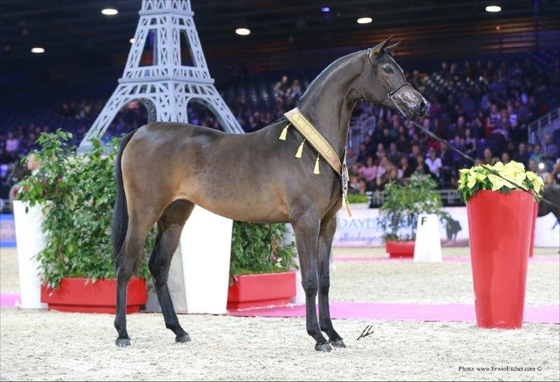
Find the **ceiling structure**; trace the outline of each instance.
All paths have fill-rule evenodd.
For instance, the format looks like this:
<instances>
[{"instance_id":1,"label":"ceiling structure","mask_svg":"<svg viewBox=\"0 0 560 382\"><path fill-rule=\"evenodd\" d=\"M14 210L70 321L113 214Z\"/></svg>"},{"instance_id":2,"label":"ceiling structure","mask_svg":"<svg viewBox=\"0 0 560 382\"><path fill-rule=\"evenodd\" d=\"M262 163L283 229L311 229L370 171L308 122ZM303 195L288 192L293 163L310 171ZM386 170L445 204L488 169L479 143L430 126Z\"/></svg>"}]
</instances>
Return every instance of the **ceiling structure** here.
<instances>
[{"instance_id":1,"label":"ceiling structure","mask_svg":"<svg viewBox=\"0 0 560 382\"><path fill-rule=\"evenodd\" d=\"M265 44L276 43L295 44L302 36L319 44L329 44L330 35L342 36L369 30L379 31L384 28L436 25L440 27L484 19L534 17L537 21L540 16L560 15L560 0L498 0L494 1L470 0L279 0L191 0L195 23L204 51L213 46L226 46L249 41L253 44ZM54 65L62 60L96 64L112 54L127 54L130 47L129 39L134 36L142 0L0 0L0 70L5 71L19 70L29 65ZM250 28L252 32L249 36L241 37L234 34L235 28L243 24ZM493 3L502 6L502 12L495 14L486 13L485 6ZM118 15L109 17L101 14L101 10L108 6L119 9ZM33 46L42 46L47 51L41 55L40 61L29 51ZM360 25L356 23L356 18L367 15L373 19L372 24ZM322 12L321 7L329 6L330 12Z\"/></svg>"}]
</instances>

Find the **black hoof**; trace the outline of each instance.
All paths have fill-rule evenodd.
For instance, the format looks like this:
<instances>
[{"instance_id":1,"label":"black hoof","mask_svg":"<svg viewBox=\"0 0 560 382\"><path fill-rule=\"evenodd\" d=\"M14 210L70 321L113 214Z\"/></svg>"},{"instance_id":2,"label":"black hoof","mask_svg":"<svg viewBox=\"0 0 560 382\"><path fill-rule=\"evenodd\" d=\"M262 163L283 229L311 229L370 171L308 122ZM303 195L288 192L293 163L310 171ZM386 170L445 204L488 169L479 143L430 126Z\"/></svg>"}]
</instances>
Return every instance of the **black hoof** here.
<instances>
[{"instance_id":1,"label":"black hoof","mask_svg":"<svg viewBox=\"0 0 560 382\"><path fill-rule=\"evenodd\" d=\"M330 341L330 344L335 348L346 348L346 346L343 341L342 339L337 339L339 340Z\"/></svg>"},{"instance_id":2,"label":"black hoof","mask_svg":"<svg viewBox=\"0 0 560 382\"><path fill-rule=\"evenodd\" d=\"M176 342L183 343L192 341L189 335L185 333L186 334L176 336Z\"/></svg>"},{"instance_id":3,"label":"black hoof","mask_svg":"<svg viewBox=\"0 0 560 382\"><path fill-rule=\"evenodd\" d=\"M128 338L117 338L115 342L117 346L118 347L122 347L120 348L126 347L131 345L131 340Z\"/></svg>"},{"instance_id":4,"label":"black hoof","mask_svg":"<svg viewBox=\"0 0 560 382\"><path fill-rule=\"evenodd\" d=\"M331 345L327 343L322 343L324 344L316 344L315 349L317 351L326 352L330 352L332 349Z\"/></svg>"}]
</instances>

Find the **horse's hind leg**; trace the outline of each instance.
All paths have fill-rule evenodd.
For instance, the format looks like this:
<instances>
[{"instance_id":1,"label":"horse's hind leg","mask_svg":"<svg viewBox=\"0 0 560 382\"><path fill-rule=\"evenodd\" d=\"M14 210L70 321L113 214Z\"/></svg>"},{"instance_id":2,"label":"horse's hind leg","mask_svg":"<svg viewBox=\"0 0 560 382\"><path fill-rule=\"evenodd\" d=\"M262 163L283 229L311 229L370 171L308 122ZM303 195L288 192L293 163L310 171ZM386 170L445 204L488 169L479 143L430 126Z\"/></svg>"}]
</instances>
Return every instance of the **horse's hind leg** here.
<instances>
[{"instance_id":1,"label":"horse's hind leg","mask_svg":"<svg viewBox=\"0 0 560 382\"><path fill-rule=\"evenodd\" d=\"M185 200L177 200L167 207L162 216L158 222L158 234L156 242L149 261L149 268L154 280L156 291L163 315L166 327L175 333L177 342L187 342L191 340L189 335L181 326L179 322L175 311L167 284L170 265L172 257L178 245L183 227L186 221L194 208L194 204Z\"/></svg>"},{"instance_id":2,"label":"horse's hind leg","mask_svg":"<svg viewBox=\"0 0 560 382\"><path fill-rule=\"evenodd\" d=\"M141 219L135 214L131 214L128 225L126 237L120 250L115 259L117 282L117 291L116 312L114 324L118 334L116 341L116 345L120 347L130 346L131 342L126 329L126 315L127 285L138 266L142 250L143 244L151 228L155 222L155 218L151 221L147 215Z\"/></svg>"},{"instance_id":3,"label":"horse's hind leg","mask_svg":"<svg viewBox=\"0 0 560 382\"><path fill-rule=\"evenodd\" d=\"M335 330L333 326L330 314L329 299L330 277L330 263L332 242L336 228L336 217L329 220L322 228L319 238L318 246L319 282L319 296L318 300L319 304L319 322L322 331L326 333L329 338L329 343L334 347L346 347L341 336Z\"/></svg>"}]
</instances>

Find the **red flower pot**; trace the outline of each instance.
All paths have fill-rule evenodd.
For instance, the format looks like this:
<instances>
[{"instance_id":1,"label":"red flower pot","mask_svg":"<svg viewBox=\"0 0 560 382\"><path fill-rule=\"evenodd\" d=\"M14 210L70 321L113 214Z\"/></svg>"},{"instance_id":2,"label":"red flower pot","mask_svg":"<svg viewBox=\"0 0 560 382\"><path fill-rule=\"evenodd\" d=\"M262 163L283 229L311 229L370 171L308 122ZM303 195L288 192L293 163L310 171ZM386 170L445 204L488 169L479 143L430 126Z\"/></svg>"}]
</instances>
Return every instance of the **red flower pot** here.
<instances>
[{"instance_id":1,"label":"red flower pot","mask_svg":"<svg viewBox=\"0 0 560 382\"><path fill-rule=\"evenodd\" d=\"M413 257L414 253L415 245L415 241L386 241L385 243L386 251L390 257L402 258L403 257Z\"/></svg>"},{"instance_id":2,"label":"red flower pot","mask_svg":"<svg viewBox=\"0 0 560 382\"><path fill-rule=\"evenodd\" d=\"M470 246L477 325L484 328L502 328L507 329L522 328L527 269L533 225L534 201L533 196L523 191L515 190L507 194L485 190L479 192L467 202L467 210L469 225Z\"/></svg>"},{"instance_id":3,"label":"red flower pot","mask_svg":"<svg viewBox=\"0 0 560 382\"><path fill-rule=\"evenodd\" d=\"M538 204L535 200L534 202L533 211L532 224L531 233L530 244L529 257L533 257L534 253L534 241L535 239L536 221L538 213Z\"/></svg>"},{"instance_id":4,"label":"red flower pot","mask_svg":"<svg viewBox=\"0 0 560 382\"><path fill-rule=\"evenodd\" d=\"M48 310L53 310L71 312L96 313L115 313L116 309L116 279L105 279L97 280L94 284L91 279L81 278L63 278L58 289L49 288L45 286L41 286L41 302L48 303ZM127 289L127 313L139 312L141 306L146 304L147 300L146 280L138 278L132 278L129 283Z\"/></svg>"},{"instance_id":5,"label":"red flower pot","mask_svg":"<svg viewBox=\"0 0 560 382\"><path fill-rule=\"evenodd\" d=\"M227 310L247 309L261 307L285 305L289 304L291 298L296 295L296 290L295 271L261 274L239 275L229 288L228 293Z\"/></svg>"}]
</instances>

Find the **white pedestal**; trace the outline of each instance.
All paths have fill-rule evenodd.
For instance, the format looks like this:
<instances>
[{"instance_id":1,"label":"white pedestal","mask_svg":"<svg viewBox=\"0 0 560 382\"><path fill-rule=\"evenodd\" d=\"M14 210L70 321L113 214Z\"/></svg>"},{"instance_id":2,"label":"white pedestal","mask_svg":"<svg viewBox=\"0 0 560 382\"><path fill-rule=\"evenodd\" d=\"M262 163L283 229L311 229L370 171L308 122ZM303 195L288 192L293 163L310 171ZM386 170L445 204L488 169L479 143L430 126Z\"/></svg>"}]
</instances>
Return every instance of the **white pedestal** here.
<instances>
[{"instance_id":1,"label":"white pedestal","mask_svg":"<svg viewBox=\"0 0 560 382\"><path fill-rule=\"evenodd\" d=\"M186 300L186 308L188 313L199 313L222 314L227 312L227 299L229 283L229 269L233 221L210 212L196 205L184 228L180 242L183 275Z\"/></svg>"},{"instance_id":2,"label":"white pedestal","mask_svg":"<svg viewBox=\"0 0 560 382\"><path fill-rule=\"evenodd\" d=\"M27 203L22 202L14 199L13 204L14 221L16 234L16 239L18 258L20 288L21 308L46 308L47 304L41 303L40 298L41 273L38 269L39 265L35 258L40 251L45 248L46 244L45 237L41 230L44 217L42 211L43 205L38 205L29 208L28 214L25 211Z\"/></svg>"},{"instance_id":3,"label":"white pedestal","mask_svg":"<svg viewBox=\"0 0 560 382\"><path fill-rule=\"evenodd\" d=\"M418 218L414 255L414 262L441 262L442 258L441 245L439 231L439 223L437 215L433 214L421 214Z\"/></svg>"}]
</instances>

